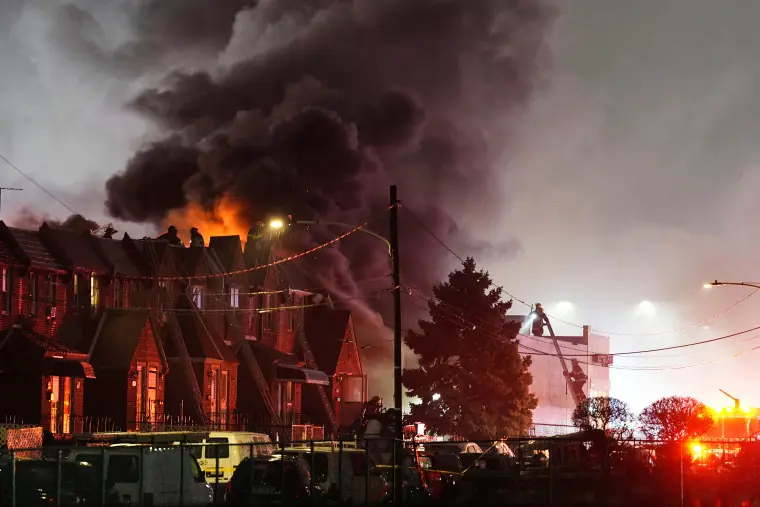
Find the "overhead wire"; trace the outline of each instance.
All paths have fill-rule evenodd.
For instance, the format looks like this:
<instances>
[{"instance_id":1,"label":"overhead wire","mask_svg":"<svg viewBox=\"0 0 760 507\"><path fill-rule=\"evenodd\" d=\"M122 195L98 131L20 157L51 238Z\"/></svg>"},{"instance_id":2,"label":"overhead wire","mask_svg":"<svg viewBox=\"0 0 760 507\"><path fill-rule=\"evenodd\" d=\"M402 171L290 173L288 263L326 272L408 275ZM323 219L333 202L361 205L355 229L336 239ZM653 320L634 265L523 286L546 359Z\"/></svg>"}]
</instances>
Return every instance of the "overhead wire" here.
<instances>
[{"instance_id":1,"label":"overhead wire","mask_svg":"<svg viewBox=\"0 0 760 507\"><path fill-rule=\"evenodd\" d=\"M723 310L706 319L696 323L676 329L666 331L647 333L640 333L616 332L595 330L598 334L613 336L648 337L659 336L684 332L697 327L703 326L710 322L722 317L732 311L755 295L760 289L756 289L749 294L739 299ZM465 259L450 247L433 231L424 223L425 222L406 205L400 208L415 220L415 222L443 248L449 253L464 264ZM520 303L533 310L533 305L518 297L508 291L503 287L499 286L502 292L512 300ZM546 315L552 320L568 325L579 328L583 328L583 325L567 321L547 313Z\"/></svg>"},{"instance_id":2,"label":"overhead wire","mask_svg":"<svg viewBox=\"0 0 760 507\"><path fill-rule=\"evenodd\" d=\"M687 348L725 340L731 338L749 333L753 331L760 330L760 326L738 332L710 339L678 345L649 349L632 351L604 354L612 356L631 356L635 354L644 354L655 352ZM489 323L477 324L462 317L464 310L456 308L443 302L441 306L449 307L449 312L453 309L457 310L457 314L450 315L454 320L452 322L464 323L477 327L489 335L503 339L503 335L482 328ZM533 351L537 355L543 355L556 357L560 357L558 354L539 350L520 343L521 347ZM600 353L567 354L563 353L561 357L591 358ZM409 293L426 300L431 299L415 291L409 291ZM639 369L644 368L641 366L630 366L622 367L619 366L614 369ZM531 336L519 333L515 336L518 340L524 338L536 338ZM750 341L757 337L753 337L745 341ZM662 369L671 369L667 367L659 367ZM420 305L419 307L429 311ZM405 287L409 290L409 286Z\"/></svg>"},{"instance_id":3,"label":"overhead wire","mask_svg":"<svg viewBox=\"0 0 760 507\"><path fill-rule=\"evenodd\" d=\"M70 206L51 192L29 175L21 169L9 159L0 152L0 160L4 161L7 165L13 169L23 177L52 199L62 206L74 215L79 214Z\"/></svg>"}]
</instances>

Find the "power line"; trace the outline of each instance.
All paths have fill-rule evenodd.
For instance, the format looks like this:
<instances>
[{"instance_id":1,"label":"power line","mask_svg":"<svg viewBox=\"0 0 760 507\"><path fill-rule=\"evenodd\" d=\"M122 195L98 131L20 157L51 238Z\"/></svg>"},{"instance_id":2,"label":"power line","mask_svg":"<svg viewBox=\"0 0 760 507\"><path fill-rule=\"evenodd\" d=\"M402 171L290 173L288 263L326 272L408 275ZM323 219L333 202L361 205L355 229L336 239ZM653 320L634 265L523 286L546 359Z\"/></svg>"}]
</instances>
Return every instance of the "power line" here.
<instances>
[{"instance_id":1,"label":"power line","mask_svg":"<svg viewBox=\"0 0 760 507\"><path fill-rule=\"evenodd\" d=\"M613 356L624 356L680 349L721 341L752 332L760 329L760 325L746 330L710 339L694 342L666 347L614 353L606 354ZM465 311L443 302L439 303L454 309L459 313L456 317L461 322L475 326L482 327L462 317ZM592 357L599 353L586 353L584 354L561 354L565 357ZM515 336L519 339L524 337L531 338L533 337L519 333ZM415 293L419 297L424 298L427 297L420 293ZM551 355L557 357L557 354L544 353L540 351L544 355ZM486 326L493 326L484 321L483 321ZM502 336L491 332L492 336ZM411 291L413 294L417 291Z\"/></svg>"},{"instance_id":2,"label":"power line","mask_svg":"<svg viewBox=\"0 0 760 507\"><path fill-rule=\"evenodd\" d=\"M44 187L34 179L22 170L0 152L0 160L2 160L13 169L47 195L52 199L56 201L74 215L78 214L76 211Z\"/></svg>"},{"instance_id":3,"label":"power line","mask_svg":"<svg viewBox=\"0 0 760 507\"><path fill-rule=\"evenodd\" d=\"M643 337L658 336L680 333L704 325L717 319L732 311L755 295L760 289L755 289L752 293L734 302L732 305L708 318L694 324L673 330L650 333L625 333L595 330L594 331L602 335L617 336ZM448 252L462 263L464 263L465 259L448 246L443 240L428 227L424 223L420 218L405 205L402 209L412 217L424 231L428 234ZM524 305L532 310L533 305L528 303L509 292L503 287L499 287L505 295L511 299ZM563 323L578 328L583 328L583 325L567 321L547 313L551 320Z\"/></svg>"}]
</instances>

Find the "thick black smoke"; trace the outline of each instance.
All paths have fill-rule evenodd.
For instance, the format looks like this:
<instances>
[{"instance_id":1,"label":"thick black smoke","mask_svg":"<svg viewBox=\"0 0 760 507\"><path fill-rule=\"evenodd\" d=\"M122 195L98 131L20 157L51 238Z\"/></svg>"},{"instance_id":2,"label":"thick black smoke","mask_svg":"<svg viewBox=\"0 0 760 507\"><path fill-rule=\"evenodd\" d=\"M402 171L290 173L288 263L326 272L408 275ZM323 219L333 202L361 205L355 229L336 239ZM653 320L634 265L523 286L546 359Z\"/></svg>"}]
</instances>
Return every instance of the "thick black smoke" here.
<instances>
[{"instance_id":1,"label":"thick black smoke","mask_svg":"<svg viewBox=\"0 0 760 507\"><path fill-rule=\"evenodd\" d=\"M541 0L262 0L253 7L239 1L237 14L219 13L202 24L197 14L216 10L203 0L155 1L145 4L162 16L161 30L145 21L146 48L166 44L161 53L179 52L192 33L194 46L225 47L216 72L174 72L162 88L144 90L130 105L165 129L166 136L135 155L124 171L107 181L107 209L113 217L129 221L161 223L169 213L192 202L210 206L223 195L244 203L246 219L253 220L272 210L286 210L299 218L358 223L370 217L381 217L371 226L381 233L387 230L388 183L398 183L401 198L447 241L456 241L457 227L453 218L470 212L491 213L502 197L494 181L517 114L535 89L543 62L544 35L553 14ZM363 235L326 254L330 275L348 294L359 291L356 281L388 272L387 252L373 237ZM448 254L410 220L402 220L403 274L407 282L425 288L442 277L441 268L450 266ZM311 241L335 236L335 231L313 227Z\"/></svg>"}]
</instances>

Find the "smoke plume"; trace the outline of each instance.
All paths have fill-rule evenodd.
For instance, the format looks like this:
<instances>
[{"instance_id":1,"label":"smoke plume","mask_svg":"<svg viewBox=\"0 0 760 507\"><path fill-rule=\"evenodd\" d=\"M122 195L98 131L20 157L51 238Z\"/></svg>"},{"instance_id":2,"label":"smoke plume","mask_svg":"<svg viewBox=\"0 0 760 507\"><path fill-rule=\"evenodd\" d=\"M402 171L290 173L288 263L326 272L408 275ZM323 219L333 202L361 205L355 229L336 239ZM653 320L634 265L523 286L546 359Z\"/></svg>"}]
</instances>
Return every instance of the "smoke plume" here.
<instances>
[{"instance_id":1,"label":"smoke plume","mask_svg":"<svg viewBox=\"0 0 760 507\"><path fill-rule=\"evenodd\" d=\"M91 232L100 228L99 224L78 214L74 214L62 221L56 219L49 215L36 213L27 208L21 208L9 225L25 229L31 229L35 230L39 228L43 222L52 227L70 230L79 233Z\"/></svg>"},{"instance_id":2,"label":"smoke plume","mask_svg":"<svg viewBox=\"0 0 760 507\"><path fill-rule=\"evenodd\" d=\"M316 0L309 2L263 0L254 5L237 2L237 12L218 14L204 23L205 13L217 10L204 0L146 3L143 9L159 11L163 23L142 25L145 44L131 43L128 53L136 59L182 52L184 44L219 50L216 66L205 72L177 68L161 85L141 91L128 106L159 126L164 135L134 155L124 170L107 181L107 210L116 219L165 225L167 218L189 206L200 206L212 213L221 199L234 202L241 220L250 223L274 211L291 213L296 219L356 223L375 218L370 227L384 233L387 223L388 183L398 183L402 198L446 241L458 240L457 217L501 199L492 182L518 113L539 81L544 34L552 13L542 2L522 0ZM322 254L323 279L338 280L336 287L350 296L361 292L361 281L389 273L387 249L368 234ZM410 221L404 221L402 236L403 276L408 283L425 287L439 279L452 259ZM332 238L339 229L323 226L310 228L309 242ZM496 251L520 249L509 243ZM126 49L121 48L114 56L122 59ZM151 20L144 11L136 17Z\"/></svg>"}]
</instances>

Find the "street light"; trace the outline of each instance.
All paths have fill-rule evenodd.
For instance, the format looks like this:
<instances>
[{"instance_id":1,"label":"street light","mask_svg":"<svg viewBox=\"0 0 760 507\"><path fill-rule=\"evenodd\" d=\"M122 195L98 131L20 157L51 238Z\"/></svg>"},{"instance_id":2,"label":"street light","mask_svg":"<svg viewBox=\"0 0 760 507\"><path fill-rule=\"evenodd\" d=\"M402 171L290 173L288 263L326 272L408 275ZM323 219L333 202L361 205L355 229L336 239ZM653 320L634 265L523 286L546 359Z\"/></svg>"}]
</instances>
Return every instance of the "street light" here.
<instances>
[{"instance_id":1,"label":"street light","mask_svg":"<svg viewBox=\"0 0 760 507\"><path fill-rule=\"evenodd\" d=\"M703 288L709 288L717 286L740 286L749 287L757 289L760 289L760 282L756 283L744 282L721 282L715 279L715 281L703 284Z\"/></svg>"},{"instance_id":2,"label":"street light","mask_svg":"<svg viewBox=\"0 0 760 507\"><path fill-rule=\"evenodd\" d=\"M639 302L638 308L640 312L646 315L653 315L656 311L656 307L651 301L646 300Z\"/></svg>"}]
</instances>

